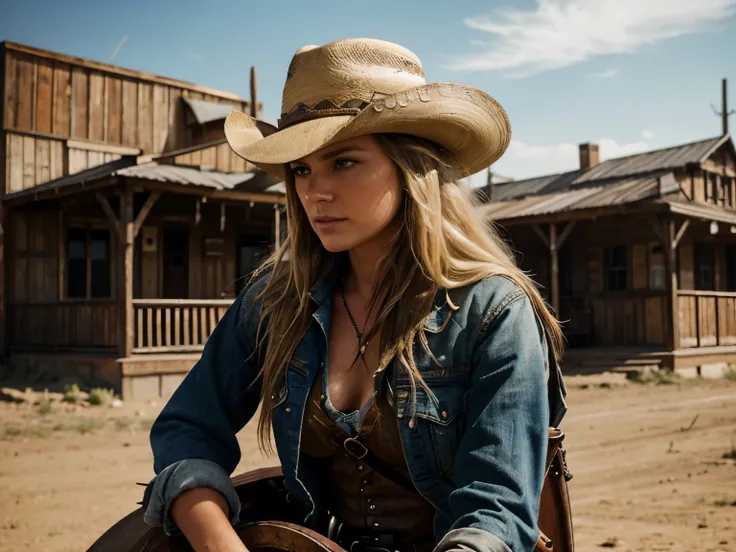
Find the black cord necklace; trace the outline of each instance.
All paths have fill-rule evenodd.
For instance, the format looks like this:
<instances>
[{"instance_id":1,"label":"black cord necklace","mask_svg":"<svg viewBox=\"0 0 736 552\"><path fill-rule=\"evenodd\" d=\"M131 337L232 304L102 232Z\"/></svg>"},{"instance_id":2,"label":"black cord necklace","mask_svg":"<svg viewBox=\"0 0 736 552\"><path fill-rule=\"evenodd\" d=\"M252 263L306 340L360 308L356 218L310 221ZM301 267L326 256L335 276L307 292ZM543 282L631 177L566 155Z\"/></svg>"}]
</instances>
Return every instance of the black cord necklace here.
<instances>
[{"instance_id":1,"label":"black cord necklace","mask_svg":"<svg viewBox=\"0 0 736 552\"><path fill-rule=\"evenodd\" d=\"M347 303L346 298L344 292L344 281L342 286L341 284L340 291L343 305L345 310L349 317L357 337L358 343L359 354L363 357L368 342L362 343L362 333L359 329L350 309Z\"/></svg>"}]
</instances>

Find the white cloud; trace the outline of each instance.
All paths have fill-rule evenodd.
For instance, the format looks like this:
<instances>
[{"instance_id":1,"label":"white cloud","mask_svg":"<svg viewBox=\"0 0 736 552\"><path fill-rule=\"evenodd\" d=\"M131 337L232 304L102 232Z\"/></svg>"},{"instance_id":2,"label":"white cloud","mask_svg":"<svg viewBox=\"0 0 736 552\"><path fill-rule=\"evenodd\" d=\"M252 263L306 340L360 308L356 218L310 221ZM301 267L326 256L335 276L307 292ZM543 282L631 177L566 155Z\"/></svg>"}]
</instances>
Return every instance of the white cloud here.
<instances>
[{"instance_id":1,"label":"white cloud","mask_svg":"<svg viewBox=\"0 0 736 552\"><path fill-rule=\"evenodd\" d=\"M642 130L641 133L642 138L651 140L652 139L656 136L655 135L652 131L648 130Z\"/></svg>"},{"instance_id":2,"label":"white cloud","mask_svg":"<svg viewBox=\"0 0 736 552\"><path fill-rule=\"evenodd\" d=\"M198 62L202 62L206 59L205 58L202 54L192 52L188 52L188 57L192 60Z\"/></svg>"},{"instance_id":3,"label":"white cloud","mask_svg":"<svg viewBox=\"0 0 736 552\"><path fill-rule=\"evenodd\" d=\"M535 9L525 10L509 7L496 11L490 16L467 17L464 24L471 29L489 33L493 39L483 45L475 41L476 47L483 50L456 58L450 67L469 70L499 70L508 72L513 76L520 77L569 66L600 56L635 52L639 48L679 36L704 31L736 12L736 0L538 0Z\"/></svg>"},{"instance_id":4,"label":"white cloud","mask_svg":"<svg viewBox=\"0 0 736 552\"><path fill-rule=\"evenodd\" d=\"M590 76L592 76L596 78L611 78L617 75L617 69L610 69L600 72L594 73Z\"/></svg>"}]
</instances>

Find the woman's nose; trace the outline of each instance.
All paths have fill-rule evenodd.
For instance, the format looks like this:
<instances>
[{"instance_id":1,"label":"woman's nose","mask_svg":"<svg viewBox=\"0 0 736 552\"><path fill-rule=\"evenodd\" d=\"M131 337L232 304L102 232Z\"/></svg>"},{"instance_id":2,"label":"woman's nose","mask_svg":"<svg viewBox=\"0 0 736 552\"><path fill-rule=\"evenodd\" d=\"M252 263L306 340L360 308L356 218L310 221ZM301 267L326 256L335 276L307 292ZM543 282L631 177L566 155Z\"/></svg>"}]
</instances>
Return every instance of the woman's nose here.
<instances>
[{"instance_id":1,"label":"woman's nose","mask_svg":"<svg viewBox=\"0 0 736 552\"><path fill-rule=\"evenodd\" d=\"M332 188L327 179L314 175L309 182L306 194L306 199L315 202L331 202L334 198L334 193L332 192Z\"/></svg>"}]
</instances>

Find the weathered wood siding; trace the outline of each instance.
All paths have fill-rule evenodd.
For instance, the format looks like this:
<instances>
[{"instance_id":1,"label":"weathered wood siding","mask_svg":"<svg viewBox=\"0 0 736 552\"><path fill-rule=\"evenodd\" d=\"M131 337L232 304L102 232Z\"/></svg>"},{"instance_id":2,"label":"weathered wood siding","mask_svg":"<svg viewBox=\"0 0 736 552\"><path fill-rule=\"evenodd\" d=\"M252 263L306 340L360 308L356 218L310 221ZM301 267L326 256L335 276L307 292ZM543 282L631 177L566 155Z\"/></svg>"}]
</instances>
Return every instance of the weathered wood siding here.
<instances>
[{"instance_id":1,"label":"weathered wood siding","mask_svg":"<svg viewBox=\"0 0 736 552\"><path fill-rule=\"evenodd\" d=\"M6 260L12 264L11 280L6 286L10 345L13 349L32 347L41 349L82 348L111 348L115 346L117 316L114 301L60 301L62 294L65 247L64 242L64 232L60 225L59 212L30 213L14 213L11 218L10 241L5 245L8 249Z\"/></svg>"},{"instance_id":2,"label":"weathered wood siding","mask_svg":"<svg viewBox=\"0 0 736 552\"><path fill-rule=\"evenodd\" d=\"M248 111L248 102L235 96L191 84L25 47L7 45L4 51L5 71L2 101L4 129L11 133L5 140L4 152L9 161L5 170L8 191L22 190L65 174L106 162L121 152L81 147L64 149L64 141L71 139L83 143L131 148L146 154L156 154L195 145L201 137L201 131L186 122L186 107L179 98L185 97L229 105L237 109ZM205 154L205 165L240 170L246 164L225 147ZM220 131L219 138L224 138L224 131Z\"/></svg>"},{"instance_id":3,"label":"weathered wood siding","mask_svg":"<svg viewBox=\"0 0 736 552\"><path fill-rule=\"evenodd\" d=\"M199 167L206 170L213 170L223 172L244 172L253 168L251 164L247 163L243 158L234 153L227 143L223 143L218 145L204 148L191 152L176 156L172 160L174 164L178 165Z\"/></svg>"}]
</instances>

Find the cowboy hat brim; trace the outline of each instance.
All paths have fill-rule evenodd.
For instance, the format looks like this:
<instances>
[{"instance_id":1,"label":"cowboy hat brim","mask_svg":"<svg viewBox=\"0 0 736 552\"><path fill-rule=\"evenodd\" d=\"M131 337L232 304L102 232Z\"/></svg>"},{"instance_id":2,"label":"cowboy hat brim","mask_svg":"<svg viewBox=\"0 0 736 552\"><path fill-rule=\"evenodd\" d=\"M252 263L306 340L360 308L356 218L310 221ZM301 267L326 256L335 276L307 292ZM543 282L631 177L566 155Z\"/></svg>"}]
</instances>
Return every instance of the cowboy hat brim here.
<instances>
[{"instance_id":1,"label":"cowboy hat brim","mask_svg":"<svg viewBox=\"0 0 736 552\"><path fill-rule=\"evenodd\" d=\"M298 160L330 144L351 138L376 133L397 133L413 135L433 141L451 153L455 163L456 175L460 178L474 174L493 164L507 149L511 134L511 127L505 111L494 99L478 89L466 85L451 83L433 83L375 99L357 115L329 115L300 122L264 137L253 118L234 110L226 119L225 132L229 145L236 154L266 171L283 178L284 164Z\"/></svg>"}]
</instances>

